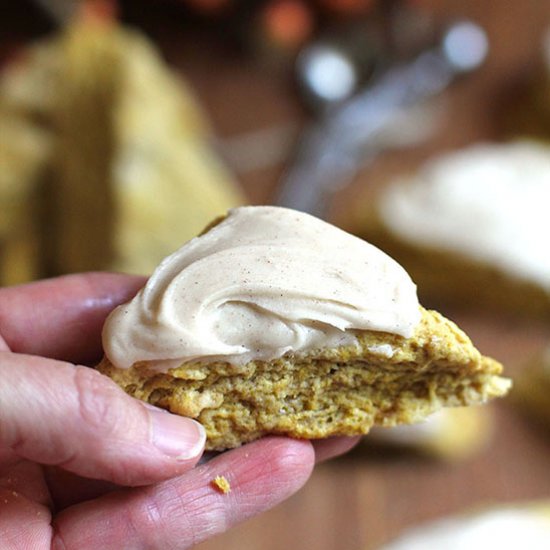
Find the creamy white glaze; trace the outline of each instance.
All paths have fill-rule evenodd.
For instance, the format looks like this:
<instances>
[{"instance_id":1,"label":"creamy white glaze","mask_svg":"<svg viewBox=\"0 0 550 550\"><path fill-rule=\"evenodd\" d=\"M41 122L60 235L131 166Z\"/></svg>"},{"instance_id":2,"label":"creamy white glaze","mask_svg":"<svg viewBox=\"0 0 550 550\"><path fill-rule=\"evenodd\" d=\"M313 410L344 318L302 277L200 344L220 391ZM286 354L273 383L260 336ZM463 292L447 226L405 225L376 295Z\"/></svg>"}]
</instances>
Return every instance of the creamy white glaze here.
<instances>
[{"instance_id":1,"label":"creamy white glaze","mask_svg":"<svg viewBox=\"0 0 550 550\"><path fill-rule=\"evenodd\" d=\"M285 208L269 207L242 207L230 211L225 219L205 234L190 241L160 264L145 286L131 302L115 309L104 324L103 339L105 353L115 366L126 369L138 361L154 362L157 368L169 368L192 359L218 359L237 364L256 359L270 360L289 352L357 343L353 329L383 331L410 337L421 318L415 285L401 266L374 246L312 216Z\"/></svg>"},{"instance_id":2,"label":"creamy white glaze","mask_svg":"<svg viewBox=\"0 0 550 550\"><path fill-rule=\"evenodd\" d=\"M550 537L550 517L548 513L549 506L547 502L539 507L535 505L491 509L468 516L445 518L426 525L411 529L394 542L384 546L382 550L484 550L488 548L496 548L503 550L527 549L532 550L547 550Z\"/></svg>"},{"instance_id":3,"label":"creamy white glaze","mask_svg":"<svg viewBox=\"0 0 550 550\"><path fill-rule=\"evenodd\" d=\"M380 213L385 224L402 239L414 243L446 249L495 267L509 274L538 284L550 291L550 258L548 243L550 232L550 147L532 142L516 142L507 144L480 144L436 159L426 164L414 178L398 181L389 187L382 197L380 204Z\"/></svg>"}]
</instances>

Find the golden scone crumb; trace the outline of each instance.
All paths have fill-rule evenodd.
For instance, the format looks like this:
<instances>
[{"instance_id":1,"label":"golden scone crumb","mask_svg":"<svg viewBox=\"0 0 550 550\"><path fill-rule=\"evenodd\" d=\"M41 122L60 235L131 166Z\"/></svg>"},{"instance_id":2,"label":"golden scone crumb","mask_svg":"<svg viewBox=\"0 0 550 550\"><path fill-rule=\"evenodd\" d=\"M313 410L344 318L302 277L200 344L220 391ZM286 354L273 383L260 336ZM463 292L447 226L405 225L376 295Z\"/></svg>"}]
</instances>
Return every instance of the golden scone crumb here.
<instances>
[{"instance_id":1,"label":"golden scone crumb","mask_svg":"<svg viewBox=\"0 0 550 550\"><path fill-rule=\"evenodd\" d=\"M231 487L229 481L223 476L217 476L211 481L211 485L217 490L221 493L226 494L230 492L231 491Z\"/></svg>"}]
</instances>

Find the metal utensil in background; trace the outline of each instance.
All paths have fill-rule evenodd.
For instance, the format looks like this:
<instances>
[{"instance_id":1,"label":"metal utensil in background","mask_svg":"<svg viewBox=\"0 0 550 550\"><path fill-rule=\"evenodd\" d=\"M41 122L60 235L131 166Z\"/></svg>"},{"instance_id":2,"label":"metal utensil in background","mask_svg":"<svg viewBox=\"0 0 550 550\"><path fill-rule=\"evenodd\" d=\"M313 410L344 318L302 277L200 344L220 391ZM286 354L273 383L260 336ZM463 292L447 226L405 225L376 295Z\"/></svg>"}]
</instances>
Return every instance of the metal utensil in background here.
<instances>
[{"instance_id":1,"label":"metal utensil in background","mask_svg":"<svg viewBox=\"0 0 550 550\"><path fill-rule=\"evenodd\" d=\"M383 12L374 17L355 18L330 26L312 41L306 44L296 58L293 70L297 96L315 119L325 116L327 112L350 98L360 89L365 89L367 85L393 63L406 61L435 41L437 25L430 14L394 0L386 0L379 5ZM302 133L301 126L296 120L215 140L217 150L236 174L243 176L253 172L286 164L295 152L295 146ZM421 115L423 119L424 136L429 135L434 124L425 121L434 121L440 110L425 110L407 117L407 128L414 128L414 119ZM423 137L412 131L405 132L386 131L383 138L394 145L399 141L416 142ZM403 127L400 120L400 131Z\"/></svg>"},{"instance_id":2,"label":"metal utensil in background","mask_svg":"<svg viewBox=\"0 0 550 550\"><path fill-rule=\"evenodd\" d=\"M389 50L379 22L358 20L328 32L306 45L297 56L294 69L295 79L300 97L308 108L317 115L350 98L355 92L366 84L388 61Z\"/></svg>"},{"instance_id":3,"label":"metal utensil in background","mask_svg":"<svg viewBox=\"0 0 550 550\"><path fill-rule=\"evenodd\" d=\"M455 78L478 68L484 61L488 52L488 39L483 29L472 21L459 21L446 28L438 45L419 54L413 61L390 68L365 89L335 108L329 110L303 134L294 164L284 176L276 203L324 217L332 195L353 178L358 168L389 145L379 138L405 111L444 91Z\"/></svg>"}]
</instances>

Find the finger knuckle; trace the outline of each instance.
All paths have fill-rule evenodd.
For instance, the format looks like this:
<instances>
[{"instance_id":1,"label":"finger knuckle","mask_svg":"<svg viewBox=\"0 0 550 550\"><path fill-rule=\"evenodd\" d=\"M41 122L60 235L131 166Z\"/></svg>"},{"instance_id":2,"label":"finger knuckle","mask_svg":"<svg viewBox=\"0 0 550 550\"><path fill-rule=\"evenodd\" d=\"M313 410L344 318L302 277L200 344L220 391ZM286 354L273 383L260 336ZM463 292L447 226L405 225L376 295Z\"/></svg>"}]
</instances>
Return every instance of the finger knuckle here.
<instances>
[{"instance_id":1,"label":"finger knuckle","mask_svg":"<svg viewBox=\"0 0 550 550\"><path fill-rule=\"evenodd\" d=\"M162 550L169 548L175 548L179 550L192 547L210 537L226 530L230 524L227 507L223 505L216 499L212 499L210 491L205 491L203 487L195 491L183 490L177 482L168 482L161 488L157 487L156 491L146 492L143 497L129 513L127 518L132 530L137 534L139 540L143 540L147 548Z\"/></svg>"},{"instance_id":2,"label":"finger knuckle","mask_svg":"<svg viewBox=\"0 0 550 550\"><path fill-rule=\"evenodd\" d=\"M100 430L104 435L116 431L121 417L120 412L123 396L115 385L95 370L85 367L75 367L74 380L78 402L78 414L87 427L96 430Z\"/></svg>"},{"instance_id":3,"label":"finger knuckle","mask_svg":"<svg viewBox=\"0 0 550 550\"><path fill-rule=\"evenodd\" d=\"M128 511L127 518L128 530L134 533L138 539L144 542L147 548L156 549L167 548L165 537L170 531L167 525L168 522L165 511L165 503L160 503L160 501L152 495L148 495L138 500Z\"/></svg>"}]
</instances>

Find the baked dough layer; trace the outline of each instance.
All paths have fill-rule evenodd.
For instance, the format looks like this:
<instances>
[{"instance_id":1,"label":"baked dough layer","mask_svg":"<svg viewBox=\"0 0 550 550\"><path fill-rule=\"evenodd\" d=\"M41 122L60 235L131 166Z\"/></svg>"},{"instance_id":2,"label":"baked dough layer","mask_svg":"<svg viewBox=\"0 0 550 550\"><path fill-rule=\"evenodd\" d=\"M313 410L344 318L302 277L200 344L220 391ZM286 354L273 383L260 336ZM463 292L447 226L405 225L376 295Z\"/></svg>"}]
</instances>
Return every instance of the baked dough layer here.
<instances>
[{"instance_id":1,"label":"baked dough layer","mask_svg":"<svg viewBox=\"0 0 550 550\"><path fill-rule=\"evenodd\" d=\"M98 367L101 372L109 376L130 395L175 413L197 419L207 430L207 450L221 450L235 447L268 434L281 434L293 437L313 439L332 436L366 434L373 425L390 426L419 421L442 407L480 404L491 398L505 395L510 385L509 381L498 376L503 368L498 362L481 355L468 338L456 325L436 312L422 309L422 319L413 336L408 339L387 333L366 331L358 333L358 345L288 354L274 361L253 361L241 366L220 362L190 361L165 373L156 371L149 364L137 363L128 369L117 369L105 357Z\"/></svg>"}]
</instances>

